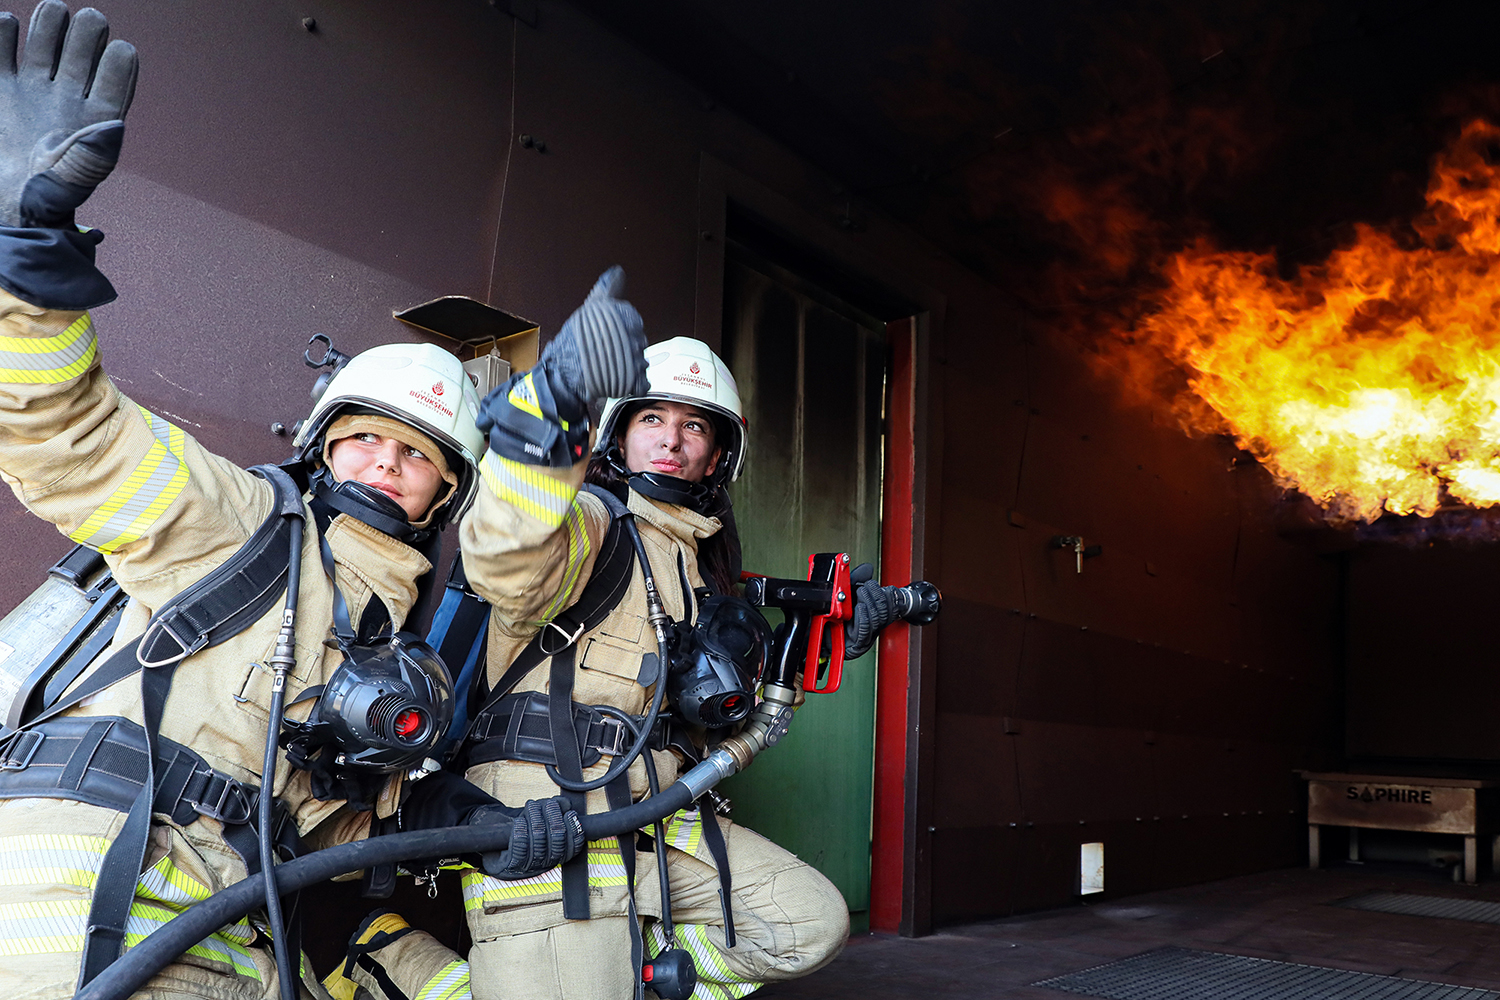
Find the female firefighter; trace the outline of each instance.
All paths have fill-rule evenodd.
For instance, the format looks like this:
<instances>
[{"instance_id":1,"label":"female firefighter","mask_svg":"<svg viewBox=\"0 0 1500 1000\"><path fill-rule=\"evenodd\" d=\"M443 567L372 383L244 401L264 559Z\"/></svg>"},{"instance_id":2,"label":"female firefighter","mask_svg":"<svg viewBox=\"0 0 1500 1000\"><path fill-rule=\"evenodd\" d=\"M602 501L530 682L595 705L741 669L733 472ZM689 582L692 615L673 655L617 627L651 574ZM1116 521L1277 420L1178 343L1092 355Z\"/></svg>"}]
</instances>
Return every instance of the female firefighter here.
<instances>
[{"instance_id":1,"label":"female firefighter","mask_svg":"<svg viewBox=\"0 0 1500 1000\"><path fill-rule=\"evenodd\" d=\"M171 422L124 397L104 374L89 308L114 299L114 290L93 263L98 233L77 228L72 213L116 163L136 76L136 51L123 41L107 42L106 20L89 8L71 18L61 1L44 0L35 10L18 67L16 18L0 14L0 470L20 502L75 541L98 550L129 598L113 642L56 702L27 714L0 744L0 993L60 999L105 970L120 951L189 905L257 869L263 856L256 821L261 790L275 798L275 848L282 852L366 836L373 819L393 816L410 760L399 752L412 726L437 724L449 691L446 672L420 645L394 639L430 566L418 540L457 517L475 493L483 438L473 425L478 398L456 359L430 346L393 345L364 352L333 377L297 438L292 476L254 475L207 451ZM279 971L263 923L241 920L200 943L151 980L150 996L270 998L290 989L301 956L293 949ZM317 688L348 693L394 668L410 681L409 702L386 730L361 741ZM569 856L549 840L540 804L517 824L540 870ZM306 525L300 549L287 537L261 560L235 563L282 513ZM301 768L266 744L282 678ZM216 570L228 563L244 567L239 583L271 573L261 597L247 603ZM296 628L285 627L282 593L295 570ZM427 799L454 797L453 784L416 781ZM475 791L466 799L473 808L501 808ZM284 646L284 675L270 668Z\"/></svg>"},{"instance_id":2,"label":"female firefighter","mask_svg":"<svg viewBox=\"0 0 1500 1000\"><path fill-rule=\"evenodd\" d=\"M653 723L650 707L670 668L659 659L645 578L632 552L622 563L611 559L613 513L600 494L581 488L586 480L613 488L636 524L664 610L678 624L691 627L711 592L724 593L735 581L734 556L720 534L729 504L723 487L739 473L745 455L745 426L733 377L704 343L682 337L646 348L639 314L619 297L624 277L617 267L606 273L533 368L487 396L479 423L490 435L476 501L462 524L461 545L468 580L492 605L488 654L489 705L476 718L466 746L469 780L500 799L555 797L569 757L595 785L634 740L606 708ZM630 998L640 990L640 965L666 948L656 854L624 838L593 842L574 863L520 881L469 870L464 879L473 995L478 998ZM846 941L849 914L839 891L816 870L752 831L721 819L712 831L696 811L676 815L666 826L668 884L677 945L692 953L700 998L743 996L764 983L806 975L832 960ZM374 996L427 995L453 974L455 956L393 914L381 914L353 941L351 975ZM649 784L643 756L618 781L571 800L595 813L645 795ZM675 780L692 746L660 739L648 750L661 788ZM588 404L607 398L590 459ZM619 583L602 603L590 585L615 572ZM726 887L734 937L728 938L720 888ZM558 716L574 747L554 741Z\"/></svg>"}]
</instances>

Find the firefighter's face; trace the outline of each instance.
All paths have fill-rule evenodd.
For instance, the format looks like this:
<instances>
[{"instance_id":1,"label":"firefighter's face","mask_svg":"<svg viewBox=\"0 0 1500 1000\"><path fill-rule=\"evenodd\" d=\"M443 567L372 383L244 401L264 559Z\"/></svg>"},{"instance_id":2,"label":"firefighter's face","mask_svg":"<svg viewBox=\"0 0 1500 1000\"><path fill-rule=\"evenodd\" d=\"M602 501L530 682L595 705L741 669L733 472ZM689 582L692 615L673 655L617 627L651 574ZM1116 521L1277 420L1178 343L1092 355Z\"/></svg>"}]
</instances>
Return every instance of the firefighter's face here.
<instances>
[{"instance_id":1,"label":"firefighter's face","mask_svg":"<svg viewBox=\"0 0 1500 1000\"><path fill-rule=\"evenodd\" d=\"M701 482L714 471L722 453L715 443L715 425L707 413L688 404L665 400L652 401L631 415L621 436L620 447L627 468L631 473L650 472L668 475L694 482Z\"/></svg>"},{"instance_id":2,"label":"firefighter's face","mask_svg":"<svg viewBox=\"0 0 1500 1000\"><path fill-rule=\"evenodd\" d=\"M376 488L397 502L413 523L419 521L432 504L443 481L441 472L431 459L418 449L395 438L368 432L362 432L335 442L329 454L330 467L336 481L354 480Z\"/></svg>"}]
</instances>

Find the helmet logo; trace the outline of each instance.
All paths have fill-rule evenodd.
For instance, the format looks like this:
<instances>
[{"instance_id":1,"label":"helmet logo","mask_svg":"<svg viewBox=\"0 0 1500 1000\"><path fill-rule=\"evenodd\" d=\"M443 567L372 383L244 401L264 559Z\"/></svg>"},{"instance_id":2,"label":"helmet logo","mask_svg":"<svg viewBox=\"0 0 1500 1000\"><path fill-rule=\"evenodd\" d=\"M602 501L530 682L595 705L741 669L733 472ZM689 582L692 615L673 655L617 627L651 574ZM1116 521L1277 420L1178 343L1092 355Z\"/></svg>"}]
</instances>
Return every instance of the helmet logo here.
<instances>
[{"instance_id":1,"label":"helmet logo","mask_svg":"<svg viewBox=\"0 0 1500 1000\"><path fill-rule=\"evenodd\" d=\"M697 375L702 371L699 366L695 361L690 364L689 370L692 374Z\"/></svg>"},{"instance_id":2,"label":"helmet logo","mask_svg":"<svg viewBox=\"0 0 1500 1000\"><path fill-rule=\"evenodd\" d=\"M440 380L433 388L432 394L426 393L416 389L408 389L408 395L417 402L443 416L449 418L454 416L453 410L437 397L442 391L443 384Z\"/></svg>"},{"instance_id":3,"label":"helmet logo","mask_svg":"<svg viewBox=\"0 0 1500 1000\"><path fill-rule=\"evenodd\" d=\"M433 384L431 391L434 396L443 396L445 389L444 383L440 380Z\"/></svg>"}]
</instances>

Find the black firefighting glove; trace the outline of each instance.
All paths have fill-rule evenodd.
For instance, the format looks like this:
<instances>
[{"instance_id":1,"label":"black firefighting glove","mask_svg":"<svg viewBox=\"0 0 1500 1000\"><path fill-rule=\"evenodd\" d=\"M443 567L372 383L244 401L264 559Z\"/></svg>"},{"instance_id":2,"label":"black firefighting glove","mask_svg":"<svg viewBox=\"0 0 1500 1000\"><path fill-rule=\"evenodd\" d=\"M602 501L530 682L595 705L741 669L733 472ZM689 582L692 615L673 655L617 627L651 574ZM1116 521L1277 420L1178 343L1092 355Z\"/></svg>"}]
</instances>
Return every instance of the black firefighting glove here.
<instances>
[{"instance_id":1,"label":"black firefighting glove","mask_svg":"<svg viewBox=\"0 0 1500 1000\"><path fill-rule=\"evenodd\" d=\"M23 53L17 58L18 21L10 14L0 14L0 286L29 302L49 308L84 309L112 300L116 296L110 282L94 267L94 249L103 236L96 230L80 232L74 222L74 212L110 172L118 160L124 132L123 119L134 93L139 63L134 47L123 41L108 42L108 22L98 11L86 7L70 20L66 5L58 0L42 0L33 13Z\"/></svg>"},{"instance_id":2,"label":"black firefighting glove","mask_svg":"<svg viewBox=\"0 0 1500 1000\"><path fill-rule=\"evenodd\" d=\"M644 326L641 317L630 303L620 298L625 280L623 268L614 266L603 274L589 295L544 350L536 366L493 390L482 402L476 424L487 435L491 449L502 457L533 466L569 467L582 459L589 442L588 408L591 401L614 396L637 395L647 391Z\"/></svg>"},{"instance_id":3,"label":"black firefighting glove","mask_svg":"<svg viewBox=\"0 0 1500 1000\"><path fill-rule=\"evenodd\" d=\"M403 832L464 825L472 813L479 809L499 805L499 801L456 773L448 771L436 771L408 785L409 790L397 813L388 819L380 830L372 830L372 834Z\"/></svg>"},{"instance_id":4,"label":"black firefighting glove","mask_svg":"<svg viewBox=\"0 0 1500 1000\"><path fill-rule=\"evenodd\" d=\"M488 875L505 880L517 880L533 877L574 858L587 844L580 818L563 796L556 797L530 801L519 811L503 805L480 807L469 816L467 822L472 825L509 818L512 823L509 843L505 850L481 855L481 867Z\"/></svg>"},{"instance_id":5,"label":"black firefighting glove","mask_svg":"<svg viewBox=\"0 0 1500 1000\"><path fill-rule=\"evenodd\" d=\"M869 563L862 563L851 572L851 582L854 588L855 600L852 619L845 623L845 655L848 660L864 654L873 646L881 630L898 618L898 608L891 591L896 588L884 587L871 579L874 570Z\"/></svg>"},{"instance_id":6,"label":"black firefighting glove","mask_svg":"<svg viewBox=\"0 0 1500 1000\"><path fill-rule=\"evenodd\" d=\"M559 333L544 349L539 363L547 365L561 383L560 389L582 399L585 406L590 402L607 398L643 394L648 390L647 365L643 353L646 347L643 321L636 309L621 297L625 287L624 269L617 265L607 270L598 280L585 301L567 320Z\"/></svg>"}]
</instances>

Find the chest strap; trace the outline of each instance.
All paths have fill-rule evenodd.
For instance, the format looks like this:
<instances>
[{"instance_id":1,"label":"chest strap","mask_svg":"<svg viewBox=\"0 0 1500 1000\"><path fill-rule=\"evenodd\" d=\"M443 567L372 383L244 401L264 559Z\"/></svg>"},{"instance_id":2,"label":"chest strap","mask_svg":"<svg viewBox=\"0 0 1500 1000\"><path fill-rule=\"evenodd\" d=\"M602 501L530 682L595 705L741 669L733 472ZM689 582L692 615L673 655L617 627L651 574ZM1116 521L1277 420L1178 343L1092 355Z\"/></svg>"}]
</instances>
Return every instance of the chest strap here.
<instances>
[{"instance_id":1,"label":"chest strap","mask_svg":"<svg viewBox=\"0 0 1500 1000\"><path fill-rule=\"evenodd\" d=\"M144 787L147 757L146 732L139 724L120 717L69 717L54 719L10 736L0 747L0 799L39 797L68 799L128 813ZM252 875L260 868L254 823L260 790L213 768L200 754L177 742L158 735L153 772L157 775L151 812L165 815L182 827L205 817L221 822L227 842L240 855ZM293 827L278 821L277 845L290 857L304 852Z\"/></svg>"},{"instance_id":2,"label":"chest strap","mask_svg":"<svg viewBox=\"0 0 1500 1000\"><path fill-rule=\"evenodd\" d=\"M469 731L471 745L465 758L467 766L499 760L517 760L556 765L558 758L551 731L549 695L541 692L516 692L485 709L476 718ZM590 706L574 704L573 721L582 768L596 764L604 755L617 756L630 747L630 734L619 720L608 717Z\"/></svg>"}]
</instances>

